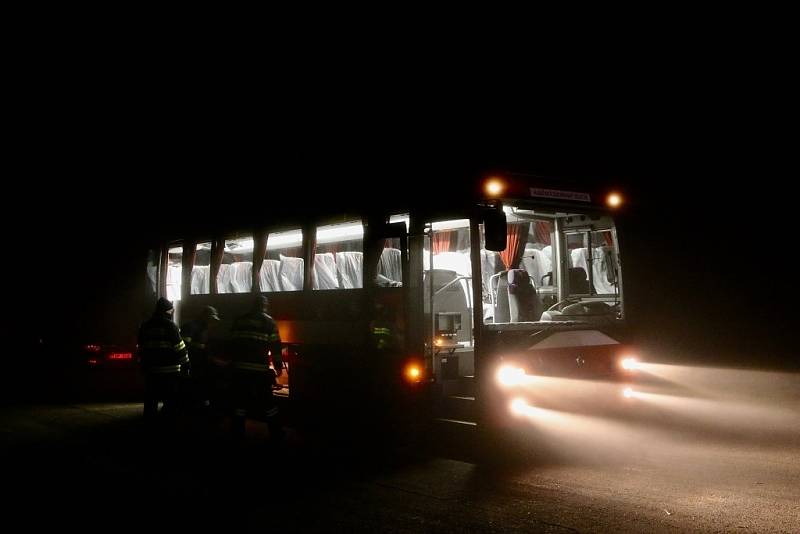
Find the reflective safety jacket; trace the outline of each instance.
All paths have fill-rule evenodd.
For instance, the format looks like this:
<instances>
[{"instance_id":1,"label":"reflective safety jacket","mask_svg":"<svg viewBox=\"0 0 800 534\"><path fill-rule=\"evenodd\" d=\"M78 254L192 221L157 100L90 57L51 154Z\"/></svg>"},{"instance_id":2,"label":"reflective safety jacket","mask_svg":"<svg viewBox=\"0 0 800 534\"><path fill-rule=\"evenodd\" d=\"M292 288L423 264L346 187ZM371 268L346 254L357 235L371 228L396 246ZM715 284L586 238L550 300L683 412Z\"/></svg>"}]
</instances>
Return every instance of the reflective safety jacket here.
<instances>
[{"instance_id":1,"label":"reflective safety jacket","mask_svg":"<svg viewBox=\"0 0 800 534\"><path fill-rule=\"evenodd\" d=\"M189 361L186 346L179 332L177 327L168 314L162 313L156 313L140 327L138 341L138 351L142 366L145 372L150 374L171 373L179 373L182 366L188 367Z\"/></svg>"},{"instance_id":2,"label":"reflective safety jacket","mask_svg":"<svg viewBox=\"0 0 800 534\"><path fill-rule=\"evenodd\" d=\"M390 347L392 343L392 336L391 329L387 327L373 325L371 330L373 346L378 350L384 350Z\"/></svg>"},{"instance_id":3,"label":"reflective safety jacket","mask_svg":"<svg viewBox=\"0 0 800 534\"><path fill-rule=\"evenodd\" d=\"M269 372L268 351L272 354L273 365L276 371L282 368L280 336L275 321L267 314L260 312L252 312L238 318L234 322L231 333L231 346L232 367L237 370L260 372Z\"/></svg>"},{"instance_id":4,"label":"reflective safety jacket","mask_svg":"<svg viewBox=\"0 0 800 534\"><path fill-rule=\"evenodd\" d=\"M390 321L379 320L375 320L370 323L370 332L371 344L374 349L380 352L397 351L402 349L402 341L398 327Z\"/></svg>"},{"instance_id":5,"label":"reflective safety jacket","mask_svg":"<svg viewBox=\"0 0 800 534\"><path fill-rule=\"evenodd\" d=\"M274 320L267 313L257 312L251 312L235 320L231 332L231 347L232 365L234 369L261 372L269 372L269 360L266 352L272 352L272 362L276 371L283 368L283 363L281 359L281 338Z\"/></svg>"}]
</instances>

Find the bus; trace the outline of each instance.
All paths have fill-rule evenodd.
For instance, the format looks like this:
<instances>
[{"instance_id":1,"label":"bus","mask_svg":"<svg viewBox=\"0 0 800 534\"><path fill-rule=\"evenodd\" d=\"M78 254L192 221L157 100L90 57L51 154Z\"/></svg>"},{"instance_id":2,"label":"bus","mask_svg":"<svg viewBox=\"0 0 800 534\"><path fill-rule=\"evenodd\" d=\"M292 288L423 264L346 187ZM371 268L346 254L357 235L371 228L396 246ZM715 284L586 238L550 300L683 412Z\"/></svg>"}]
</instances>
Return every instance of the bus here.
<instances>
[{"instance_id":1,"label":"bus","mask_svg":"<svg viewBox=\"0 0 800 534\"><path fill-rule=\"evenodd\" d=\"M627 340L623 274L616 218L626 201L620 193L607 188L583 188L543 177L507 173L482 176L463 188L466 194L450 197L434 194L415 199L387 197L366 199L362 208L340 210L334 205L308 213L273 212L244 225L211 224L173 236L153 246L148 255L147 277L151 304L161 295L175 302L177 323L190 319L206 304L218 309L221 321L210 335L222 352L233 319L247 311L256 293L267 296L283 342L286 369L276 393L287 410L299 420L329 419L397 421L421 418L462 429L504 427L525 400L512 395L515 386L535 376L605 379L625 382L636 363Z\"/></svg>"}]
</instances>

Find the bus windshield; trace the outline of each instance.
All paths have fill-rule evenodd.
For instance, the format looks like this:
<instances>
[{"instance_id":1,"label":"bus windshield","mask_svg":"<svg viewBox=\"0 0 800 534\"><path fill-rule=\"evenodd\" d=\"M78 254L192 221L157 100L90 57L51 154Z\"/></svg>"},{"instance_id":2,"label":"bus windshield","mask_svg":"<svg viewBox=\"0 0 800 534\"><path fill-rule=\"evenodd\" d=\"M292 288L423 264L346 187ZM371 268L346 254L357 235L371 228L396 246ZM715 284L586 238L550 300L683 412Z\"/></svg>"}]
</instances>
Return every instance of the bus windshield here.
<instances>
[{"instance_id":1,"label":"bus windshield","mask_svg":"<svg viewBox=\"0 0 800 534\"><path fill-rule=\"evenodd\" d=\"M483 291L484 323L511 323L574 319L577 314L583 319L594 315L621 317L621 278L619 253L614 222L610 216L586 213L542 211L512 204L504 206L507 223L507 241L505 250L498 252L486 250L482 231L480 258Z\"/></svg>"}]
</instances>

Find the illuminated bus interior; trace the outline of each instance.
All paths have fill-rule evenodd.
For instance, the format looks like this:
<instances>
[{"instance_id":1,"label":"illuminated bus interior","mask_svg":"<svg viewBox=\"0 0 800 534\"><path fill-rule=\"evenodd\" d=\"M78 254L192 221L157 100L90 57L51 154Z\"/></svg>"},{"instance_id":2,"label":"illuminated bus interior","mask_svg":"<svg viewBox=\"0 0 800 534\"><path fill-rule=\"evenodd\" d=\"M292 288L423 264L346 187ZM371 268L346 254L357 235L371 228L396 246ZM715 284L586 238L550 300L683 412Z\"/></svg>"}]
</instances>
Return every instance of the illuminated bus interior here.
<instances>
[{"instance_id":1,"label":"illuminated bus interior","mask_svg":"<svg viewBox=\"0 0 800 534\"><path fill-rule=\"evenodd\" d=\"M506 206L507 234L507 248L499 253L481 248L483 311L484 322L488 324L518 323L561 320L584 320L616 318L622 314L619 257L613 220L607 216L566 213L548 213ZM557 251L560 251L562 269L558 268ZM559 281L559 271L564 279Z\"/></svg>"},{"instance_id":2,"label":"illuminated bus interior","mask_svg":"<svg viewBox=\"0 0 800 534\"><path fill-rule=\"evenodd\" d=\"M429 345L435 374L447 380L474 374L473 301L470 226L469 219L444 220L431 223L422 256L423 264L424 309L429 334L426 338L433 341Z\"/></svg>"}]
</instances>

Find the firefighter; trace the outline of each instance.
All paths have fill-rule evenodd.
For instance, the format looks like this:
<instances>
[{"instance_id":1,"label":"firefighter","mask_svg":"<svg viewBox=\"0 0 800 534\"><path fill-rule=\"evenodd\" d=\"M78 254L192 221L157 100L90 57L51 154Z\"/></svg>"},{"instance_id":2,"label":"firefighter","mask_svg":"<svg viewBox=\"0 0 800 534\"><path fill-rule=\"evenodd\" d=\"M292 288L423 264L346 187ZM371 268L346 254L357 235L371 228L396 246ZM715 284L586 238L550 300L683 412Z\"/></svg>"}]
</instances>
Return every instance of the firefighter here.
<instances>
[{"instance_id":1,"label":"firefighter","mask_svg":"<svg viewBox=\"0 0 800 534\"><path fill-rule=\"evenodd\" d=\"M173 415L176 408L179 383L182 372L187 374L189 367L189 360L186 347L177 327L171 318L174 310L172 302L162 297L157 302L153 316L141 326L138 339L138 355L145 377L145 389L144 416L146 420L152 420L158 411L158 401L163 401L163 414Z\"/></svg>"},{"instance_id":2,"label":"firefighter","mask_svg":"<svg viewBox=\"0 0 800 534\"><path fill-rule=\"evenodd\" d=\"M392 306L381 302L376 302L374 306L374 313L373 320L369 323L370 345L374 356L369 363L372 367L375 376L381 379L370 381L376 400L387 395L391 396L390 389L394 379L398 376L398 367L401 363L403 340Z\"/></svg>"},{"instance_id":3,"label":"firefighter","mask_svg":"<svg viewBox=\"0 0 800 534\"><path fill-rule=\"evenodd\" d=\"M184 324L181 329L181 334L187 346L191 369L191 379L189 385L190 398L197 407L208 408L210 404L209 340L209 327L220 320L216 309L211 306L204 306L195 319Z\"/></svg>"},{"instance_id":4,"label":"firefighter","mask_svg":"<svg viewBox=\"0 0 800 534\"><path fill-rule=\"evenodd\" d=\"M283 365L281 357L281 339L275 322L268 314L268 299L263 296L257 296L251 311L235 320L232 329L230 350L231 354L232 384L233 431L238 438L245 434L245 419L248 414L265 417L270 431L270 439L277 442L283 438L283 430L279 420L278 408L272 390L276 383L276 376L282 376ZM274 371L268 365L271 354Z\"/></svg>"},{"instance_id":5,"label":"firefighter","mask_svg":"<svg viewBox=\"0 0 800 534\"><path fill-rule=\"evenodd\" d=\"M376 302L374 306L375 313L373 319L370 323L371 346L377 353L396 353L402 349L402 338L401 334L398 330L395 317L391 308L382 302Z\"/></svg>"}]
</instances>

